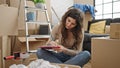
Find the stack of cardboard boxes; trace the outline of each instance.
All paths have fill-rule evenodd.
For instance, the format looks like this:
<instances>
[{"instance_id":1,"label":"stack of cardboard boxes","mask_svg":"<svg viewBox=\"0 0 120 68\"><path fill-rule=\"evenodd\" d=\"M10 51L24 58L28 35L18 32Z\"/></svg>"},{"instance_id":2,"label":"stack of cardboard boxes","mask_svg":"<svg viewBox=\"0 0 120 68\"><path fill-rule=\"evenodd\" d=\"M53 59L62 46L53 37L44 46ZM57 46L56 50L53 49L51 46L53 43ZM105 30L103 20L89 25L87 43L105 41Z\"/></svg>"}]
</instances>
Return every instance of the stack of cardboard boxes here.
<instances>
[{"instance_id":1,"label":"stack of cardboard boxes","mask_svg":"<svg viewBox=\"0 0 120 68\"><path fill-rule=\"evenodd\" d=\"M0 40L1 38L0 43L0 68L4 68L3 64L4 66L4 62L3 57L6 56L10 55L11 49L11 36L15 36L18 35L18 31L17 24L18 26L17 21L17 17L18 9L13 7L9 7L9 6L5 4L1 4L0 7L0 16L1 14L0 19L0 25L1 23L0 28Z\"/></svg>"},{"instance_id":2,"label":"stack of cardboard boxes","mask_svg":"<svg viewBox=\"0 0 120 68\"><path fill-rule=\"evenodd\" d=\"M1 23L0 28L0 68L8 68L8 65L10 64L6 64L8 61L5 61L3 58L7 56L9 56L14 52L26 52L26 43L24 39L25 39L25 22L24 18L25 20L24 15L24 0L0 0L0 25ZM39 41L35 39L32 39L31 41L31 45L33 45L29 47L32 49L37 49L38 47L39 46L45 44L46 40L45 38L45 41L41 40L43 41ZM34 25L30 24L29 33L32 34L36 33L35 31L37 30L35 26L37 25ZM28 1L27 4L32 6L35 4L30 1ZM16 62L12 62L15 60L12 60L8 62L11 62L9 63L17 63L17 60L14 61ZM50 6L50 3L48 3L49 2L51 1L49 0L47 2L47 6L51 7ZM37 57L32 55L30 58L32 57L32 59L29 60L33 60L33 57L35 58ZM8 4L5 3L8 1L9 1L9 7ZM20 62L22 62L18 60L18 64ZM50 7L49 9L48 7L49 11L50 11ZM42 17L44 18L43 15ZM50 12L49 13L50 16Z\"/></svg>"},{"instance_id":3,"label":"stack of cardboard boxes","mask_svg":"<svg viewBox=\"0 0 120 68\"><path fill-rule=\"evenodd\" d=\"M92 64L91 62L92 68L120 68L120 63L119 65L120 61L120 52L119 54L120 50L120 23L114 23L110 24L110 37L106 37L92 38L92 57L91 55L92 59Z\"/></svg>"}]
</instances>

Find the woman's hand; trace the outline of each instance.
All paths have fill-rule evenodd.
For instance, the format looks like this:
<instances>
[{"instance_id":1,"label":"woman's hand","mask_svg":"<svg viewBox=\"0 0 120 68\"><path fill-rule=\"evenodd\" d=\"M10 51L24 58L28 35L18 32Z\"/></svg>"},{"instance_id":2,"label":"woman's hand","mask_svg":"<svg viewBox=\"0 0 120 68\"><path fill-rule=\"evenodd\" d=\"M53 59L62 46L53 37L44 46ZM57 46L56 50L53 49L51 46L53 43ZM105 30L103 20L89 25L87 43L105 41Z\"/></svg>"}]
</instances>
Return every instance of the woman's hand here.
<instances>
[{"instance_id":1,"label":"woman's hand","mask_svg":"<svg viewBox=\"0 0 120 68\"><path fill-rule=\"evenodd\" d=\"M66 48L65 47L61 45L58 45L56 46L60 48L52 48L56 51L59 52L63 52Z\"/></svg>"},{"instance_id":2,"label":"woman's hand","mask_svg":"<svg viewBox=\"0 0 120 68\"><path fill-rule=\"evenodd\" d=\"M48 45L55 46L59 45L54 41L52 41L47 44Z\"/></svg>"},{"instance_id":3,"label":"woman's hand","mask_svg":"<svg viewBox=\"0 0 120 68\"><path fill-rule=\"evenodd\" d=\"M60 45L54 41L52 41L48 43L48 45L53 46L57 46L57 48L54 48L52 49L58 52L63 52L66 48L64 46Z\"/></svg>"}]
</instances>

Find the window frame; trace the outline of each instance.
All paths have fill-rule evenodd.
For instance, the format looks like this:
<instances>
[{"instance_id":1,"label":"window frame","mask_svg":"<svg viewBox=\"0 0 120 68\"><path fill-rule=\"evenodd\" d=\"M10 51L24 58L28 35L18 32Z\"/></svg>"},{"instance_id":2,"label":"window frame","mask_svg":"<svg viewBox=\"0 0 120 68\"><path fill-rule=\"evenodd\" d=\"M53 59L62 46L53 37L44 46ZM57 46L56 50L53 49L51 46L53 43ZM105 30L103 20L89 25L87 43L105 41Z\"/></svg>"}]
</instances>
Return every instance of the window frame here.
<instances>
[{"instance_id":1,"label":"window frame","mask_svg":"<svg viewBox=\"0 0 120 68\"><path fill-rule=\"evenodd\" d=\"M95 19L100 19L113 18L120 18L120 16L117 17L118 16L114 16L114 15L119 14L120 15L120 11L116 12L112 11L115 9L113 7L115 6L113 4L117 2L120 2L120 0L111 0L112 2L106 2L104 3L105 0L102 0L102 2L98 4L95 4L96 2L95 1L97 0L94 0L94 7L97 9L96 6L100 6L101 4L102 8L102 12L99 13L102 13L97 15L98 10L95 14ZM104 8L106 4L111 4L112 3L112 6L111 13L104 13ZM103 17L108 15L112 16L110 18L109 16L105 18L106 17ZM97 17L101 17L102 18L97 18ZM119 8L119 7L118 6L118 8Z\"/></svg>"}]
</instances>

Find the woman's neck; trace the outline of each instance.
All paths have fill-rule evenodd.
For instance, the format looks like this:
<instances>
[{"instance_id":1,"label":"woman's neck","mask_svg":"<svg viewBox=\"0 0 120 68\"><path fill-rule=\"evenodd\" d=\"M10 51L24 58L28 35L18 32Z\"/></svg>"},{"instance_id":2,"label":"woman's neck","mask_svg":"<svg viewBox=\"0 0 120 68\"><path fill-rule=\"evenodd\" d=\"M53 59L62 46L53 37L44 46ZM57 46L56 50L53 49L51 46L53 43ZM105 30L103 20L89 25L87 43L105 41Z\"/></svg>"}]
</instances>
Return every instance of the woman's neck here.
<instances>
[{"instance_id":1,"label":"woman's neck","mask_svg":"<svg viewBox=\"0 0 120 68\"><path fill-rule=\"evenodd\" d=\"M72 37L73 35L71 31L72 30L67 30L68 36L68 38Z\"/></svg>"}]
</instances>

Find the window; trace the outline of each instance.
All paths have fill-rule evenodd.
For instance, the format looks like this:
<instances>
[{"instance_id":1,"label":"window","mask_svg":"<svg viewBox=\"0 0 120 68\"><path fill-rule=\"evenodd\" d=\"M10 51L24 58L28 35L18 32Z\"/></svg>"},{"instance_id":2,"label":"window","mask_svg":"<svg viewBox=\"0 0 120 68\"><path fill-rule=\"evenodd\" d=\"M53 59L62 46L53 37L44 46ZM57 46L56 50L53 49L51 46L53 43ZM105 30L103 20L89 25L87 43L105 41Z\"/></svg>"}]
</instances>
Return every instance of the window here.
<instances>
[{"instance_id":1,"label":"window","mask_svg":"<svg viewBox=\"0 0 120 68\"><path fill-rule=\"evenodd\" d=\"M94 0L95 2L94 1L95 8L97 11L95 14L95 19L100 19L113 18L120 18L120 9L119 8L120 4L120 0Z\"/></svg>"}]
</instances>

